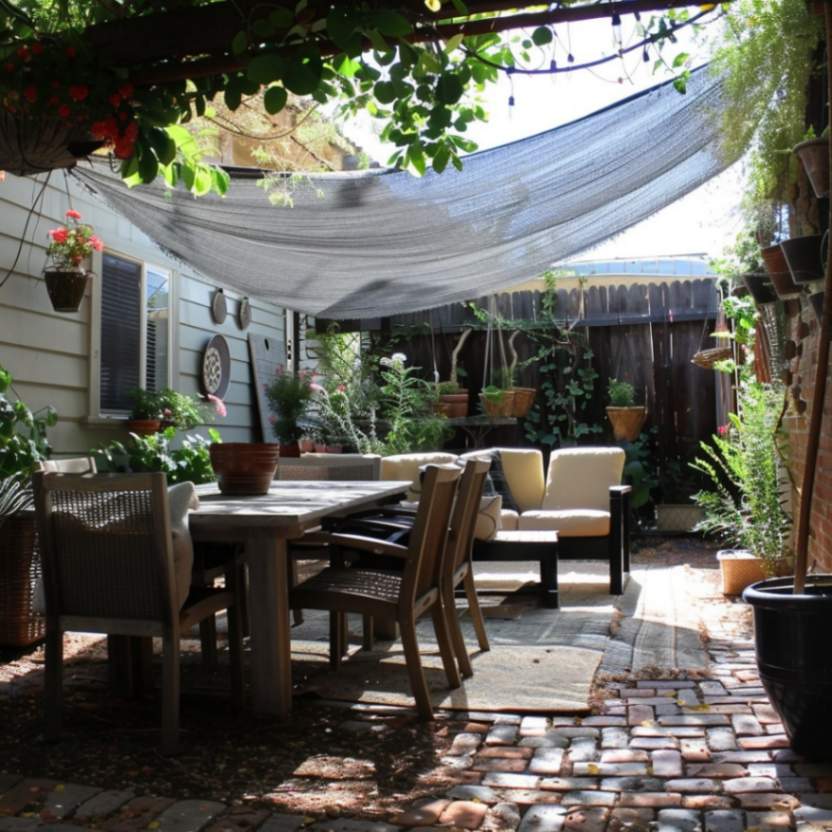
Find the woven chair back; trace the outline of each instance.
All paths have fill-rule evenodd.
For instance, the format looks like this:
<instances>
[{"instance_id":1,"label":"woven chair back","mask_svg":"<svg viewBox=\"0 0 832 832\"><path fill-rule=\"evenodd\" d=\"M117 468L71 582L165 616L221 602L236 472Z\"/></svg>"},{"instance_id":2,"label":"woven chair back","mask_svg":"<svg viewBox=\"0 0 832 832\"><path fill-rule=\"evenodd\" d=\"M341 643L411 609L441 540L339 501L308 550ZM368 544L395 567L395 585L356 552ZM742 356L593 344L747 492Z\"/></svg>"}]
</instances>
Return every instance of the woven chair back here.
<instances>
[{"instance_id":1,"label":"woven chair back","mask_svg":"<svg viewBox=\"0 0 832 832\"><path fill-rule=\"evenodd\" d=\"M422 483L422 491L417 513L409 540L409 555L405 569L402 592L408 600L420 597L430 590L439 587L439 570L448 535L450 516L461 473L455 466L444 467L428 465Z\"/></svg>"},{"instance_id":2,"label":"woven chair back","mask_svg":"<svg viewBox=\"0 0 832 832\"><path fill-rule=\"evenodd\" d=\"M172 549L165 474L79 475L37 472L33 478L37 515L43 550L47 616L73 616L87 618L144 620L171 624L174 614Z\"/></svg>"}]
</instances>

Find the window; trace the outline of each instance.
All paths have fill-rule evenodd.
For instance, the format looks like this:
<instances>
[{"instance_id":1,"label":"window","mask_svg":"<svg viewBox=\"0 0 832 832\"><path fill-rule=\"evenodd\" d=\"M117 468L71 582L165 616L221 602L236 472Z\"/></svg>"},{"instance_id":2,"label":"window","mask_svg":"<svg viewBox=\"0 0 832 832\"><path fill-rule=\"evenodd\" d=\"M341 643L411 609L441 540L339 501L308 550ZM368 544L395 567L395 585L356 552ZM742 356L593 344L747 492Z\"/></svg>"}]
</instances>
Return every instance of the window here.
<instances>
[{"instance_id":1,"label":"window","mask_svg":"<svg viewBox=\"0 0 832 832\"><path fill-rule=\"evenodd\" d=\"M171 335L170 294L171 278L167 271L106 252L102 257L100 299L99 412L103 415L119 415L132 408L132 391L140 387L152 390L160 390L170 385Z\"/></svg>"}]
</instances>

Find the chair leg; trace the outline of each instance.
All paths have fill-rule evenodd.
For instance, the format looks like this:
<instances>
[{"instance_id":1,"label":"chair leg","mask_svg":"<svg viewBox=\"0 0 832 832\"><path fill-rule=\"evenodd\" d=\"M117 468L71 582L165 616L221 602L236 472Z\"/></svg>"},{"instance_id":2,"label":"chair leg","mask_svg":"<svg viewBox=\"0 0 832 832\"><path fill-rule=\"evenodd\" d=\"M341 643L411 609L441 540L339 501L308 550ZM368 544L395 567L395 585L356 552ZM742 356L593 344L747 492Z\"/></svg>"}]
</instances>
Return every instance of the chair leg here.
<instances>
[{"instance_id":1,"label":"chair leg","mask_svg":"<svg viewBox=\"0 0 832 832\"><path fill-rule=\"evenodd\" d=\"M347 647L346 640L347 627L346 618L346 613L338 611L330 611L330 665L332 669L336 670L340 667L342 659L346 652Z\"/></svg>"},{"instance_id":2,"label":"chair leg","mask_svg":"<svg viewBox=\"0 0 832 832\"><path fill-rule=\"evenodd\" d=\"M454 651L462 678L469 678L473 676L473 670L465 643L459 619L456 609L454 597L454 587L446 585L443 589L443 606Z\"/></svg>"},{"instance_id":3,"label":"chair leg","mask_svg":"<svg viewBox=\"0 0 832 832\"><path fill-rule=\"evenodd\" d=\"M469 568L464 577L464 587L468 603L469 611L478 641L479 646L482 651L489 651L490 647L483 615L479 603L473 576L472 568Z\"/></svg>"},{"instance_id":4,"label":"chair leg","mask_svg":"<svg viewBox=\"0 0 832 832\"><path fill-rule=\"evenodd\" d=\"M454 646L449 631L446 611L442 603L441 598L437 598L436 602L433 606L431 612L441 657L449 689L455 689L460 687L461 681L456 661Z\"/></svg>"},{"instance_id":5,"label":"chair leg","mask_svg":"<svg viewBox=\"0 0 832 832\"><path fill-rule=\"evenodd\" d=\"M427 684L421 663L415 625L412 615L408 615L399 619L400 630L409 677L418 713L423 720L433 720L433 709Z\"/></svg>"},{"instance_id":6,"label":"chair leg","mask_svg":"<svg viewBox=\"0 0 832 832\"><path fill-rule=\"evenodd\" d=\"M108 673L111 692L116 696L122 698L131 698L134 694L134 667L131 656L130 638L122 635L109 634L107 637Z\"/></svg>"},{"instance_id":7,"label":"chair leg","mask_svg":"<svg viewBox=\"0 0 832 832\"><path fill-rule=\"evenodd\" d=\"M232 567L226 573L226 582L234 594L234 603L226 612L228 623L228 636L231 678L231 690L233 706L237 709L242 708L244 695L243 682L242 653L242 613L240 601L240 593L241 589L239 569Z\"/></svg>"},{"instance_id":8,"label":"chair leg","mask_svg":"<svg viewBox=\"0 0 832 832\"><path fill-rule=\"evenodd\" d=\"M63 703L62 677L63 663L63 634L56 625L48 625L45 648L45 735L48 740L53 741L59 738L61 730Z\"/></svg>"},{"instance_id":9,"label":"chair leg","mask_svg":"<svg viewBox=\"0 0 832 832\"><path fill-rule=\"evenodd\" d=\"M152 672L153 644L152 637L131 637L130 641L131 647L131 659L133 667L134 691L134 696L141 696L152 688Z\"/></svg>"},{"instance_id":10,"label":"chair leg","mask_svg":"<svg viewBox=\"0 0 832 832\"><path fill-rule=\"evenodd\" d=\"M287 558L287 562L289 573L289 586L290 592L298 583L298 572L296 560L291 556ZM294 626L301 626L304 622L303 610L295 607L292 611Z\"/></svg>"},{"instance_id":11,"label":"chair leg","mask_svg":"<svg viewBox=\"0 0 832 832\"><path fill-rule=\"evenodd\" d=\"M372 651L374 647L374 620L372 616L364 615L362 618L362 631L363 635L362 640L362 650Z\"/></svg>"},{"instance_id":12,"label":"chair leg","mask_svg":"<svg viewBox=\"0 0 832 832\"><path fill-rule=\"evenodd\" d=\"M163 753L172 754L178 752L179 742L180 671L180 657L179 632L167 632L163 638L162 700L162 745Z\"/></svg>"}]
</instances>

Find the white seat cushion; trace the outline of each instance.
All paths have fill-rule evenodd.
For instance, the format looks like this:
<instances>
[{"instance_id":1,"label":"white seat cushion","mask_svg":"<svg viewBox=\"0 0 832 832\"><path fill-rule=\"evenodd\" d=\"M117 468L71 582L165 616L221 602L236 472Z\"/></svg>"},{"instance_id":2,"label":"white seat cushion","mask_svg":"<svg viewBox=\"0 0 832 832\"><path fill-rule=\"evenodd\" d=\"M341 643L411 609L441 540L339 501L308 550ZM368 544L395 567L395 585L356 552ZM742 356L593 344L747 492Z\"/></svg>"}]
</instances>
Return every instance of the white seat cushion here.
<instances>
[{"instance_id":1,"label":"white seat cushion","mask_svg":"<svg viewBox=\"0 0 832 832\"><path fill-rule=\"evenodd\" d=\"M169 486L168 491L175 583L175 600L180 610L188 596L190 589L194 557L192 540L189 529L188 516L189 510L199 508L199 502L193 482L184 482Z\"/></svg>"},{"instance_id":2,"label":"white seat cushion","mask_svg":"<svg viewBox=\"0 0 832 832\"><path fill-rule=\"evenodd\" d=\"M500 528L503 530L510 530L512 531L517 530L519 521L519 514L515 511L507 509L502 509L500 513Z\"/></svg>"},{"instance_id":3,"label":"white seat cushion","mask_svg":"<svg viewBox=\"0 0 832 832\"><path fill-rule=\"evenodd\" d=\"M418 501L421 492L420 469L426 465L447 465L455 462L458 457L454 454L437 452L435 453L421 453L394 455L382 458L380 472L380 479L387 481L409 481L413 484L405 497L409 500Z\"/></svg>"},{"instance_id":4,"label":"white seat cushion","mask_svg":"<svg viewBox=\"0 0 832 832\"><path fill-rule=\"evenodd\" d=\"M475 539L482 540L490 540L494 538L497 532L501 527L501 519L502 497L498 495L492 496L482 496L480 503L479 512L477 516L474 534Z\"/></svg>"},{"instance_id":5,"label":"white seat cushion","mask_svg":"<svg viewBox=\"0 0 832 832\"><path fill-rule=\"evenodd\" d=\"M525 512L519 517L518 530L557 530L563 537L586 537L607 536L610 532L610 512L592 509L566 509L562 510L541 510Z\"/></svg>"}]
</instances>

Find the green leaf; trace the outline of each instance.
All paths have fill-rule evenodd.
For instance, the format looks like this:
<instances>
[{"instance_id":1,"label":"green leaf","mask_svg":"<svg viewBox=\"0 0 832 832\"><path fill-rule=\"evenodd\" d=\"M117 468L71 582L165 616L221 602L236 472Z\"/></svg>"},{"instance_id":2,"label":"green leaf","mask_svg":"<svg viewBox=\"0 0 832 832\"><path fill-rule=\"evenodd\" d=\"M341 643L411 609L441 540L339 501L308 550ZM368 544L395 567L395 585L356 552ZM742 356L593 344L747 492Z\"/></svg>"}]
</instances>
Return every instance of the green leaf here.
<instances>
[{"instance_id":1,"label":"green leaf","mask_svg":"<svg viewBox=\"0 0 832 832\"><path fill-rule=\"evenodd\" d=\"M4 392L8 389L11 384L12 378L11 374L6 370L0 366L0 393Z\"/></svg>"},{"instance_id":2,"label":"green leaf","mask_svg":"<svg viewBox=\"0 0 832 832\"><path fill-rule=\"evenodd\" d=\"M673 69L677 69L682 66L687 62L689 58L689 54L685 52L680 52L682 53L677 54L673 60L672 65Z\"/></svg>"},{"instance_id":3,"label":"green leaf","mask_svg":"<svg viewBox=\"0 0 832 832\"><path fill-rule=\"evenodd\" d=\"M366 33L374 49L380 52L384 52L389 51L390 47L382 34L376 29L369 29Z\"/></svg>"},{"instance_id":4,"label":"green leaf","mask_svg":"<svg viewBox=\"0 0 832 832\"><path fill-rule=\"evenodd\" d=\"M234 111L239 108L240 104L241 104L242 94L239 86L230 86L229 84L224 93L224 101L229 110Z\"/></svg>"},{"instance_id":5,"label":"green leaf","mask_svg":"<svg viewBox=\"0 0 832 832\"><path fill-rule=\"evenodd\" d=\"M283 30L288 29L294 24L294 16L288 8L280 7L272 11L269 15L269 21L276 30Z\"/></svg>"},{"instance_id":6,"label":"green leaf","mask_svg":"<svg viewBox=\"0 0 832 832\"><path fill-rule=\"evenodd\" d=\"M686 78L682 77L679 77L673 80L673 85L677 92L681 94L686 94L687 90Z\"/></svg>"},{"instance_id":7,"label":"green leaf","mask_svg":"<svg viewBox=\"0 0 832 832\"><path fill-rule=\"evenodd\" d=\"M462 43L464 39L464 34L460 32L453 36L446 42L444 50L446 53L450 53L457 49Z\"/></svg>"},{"instance_id":8,"label":"green leaf","mask_svg":"<svg viewBox=\"0 0 832 832\"><path fill-rule=\"evenodd\" d=\"M553 35L551 29L546 26L540 26L533 31L532 38L533 43L538 46L543 46L553 41Z\"/></svg>"},{"instance_id":9,"label":"green leaf","mask_svg":"<svg viewBox=\"0 0 832 832\"><path fill-rule=\"evenodd\" d=\"M148 132L148 137L151 145L159 161L163 165L168 165L172 163L176 156L176 143L167 132L159 128L151 128Z\"/></svg>"},{"instance_id":10,"label":"green leaf","mask_svg":"<svg viewBox=\"0 0 832 832\"><path fill-rule=\"evenodd\" d=\"M372 90L377 100L384 105L392 103L396 98L395 88L393 83L388 81L377 82Z\"/></svg>"},{"instance_id":11,"label":"green leaf","mask_svg":"<svg viewBox=\"0 0 832 832\"><path fill-rule=\"evenodd\" d=\"M359 19L343 7L333 9L328 16L326 22L327 34L336 46L348 55L354 57L360 54L362 50L362 40L358 29Z\"/></svg>"},{"instance_id":12,"label":"green leaf","mask_svg":"<svg viewBox=\"0 0 832 832\"><path fill-rule=\"evenodd\" d=\"M239 56L243 54L248 47L248 39L246 31L239 31L232 40L231 46L232 54Z\"/></svg>"},{"instance_id":13,"label":"green leaf","mask_svg":"<svg viewBox=\"0 0 832 832\"><path fill-rule=\"evenodd\" d=\"M432 164L433 168L436 173L442 173L445 169L450 159L450 151L446 145L443 145L439 147L434 155Z\"/></svg>"},{"instance_id":14,"label":"green leaf","mask_svg":"<svg viewBox=\"0 0 832 832\"><path fill-rule=\"evenodd\" d=\"M396 38L400 38L408 36L412 31L412 27L408 20L401 14L395 11L389 10L383 10L373 14L370 19L373 26L383 35Z\"/></svg>"},{"instance_id":15,"label":"green leaf","mask_svg":"<svg viewBox=\"0 0 832 832\"><path fill-rule=\"evenodd\" d=\"M150 183L156 178L158 171L158 161L155 155L151 149L148 147L143 149L139 160L138 171L139 175L143 183Z\"/></svg>"},{"instance_id":16,"label":"green leaf","mask_svg":"<svg viewBox=\"0 0 832 832\"><path fill-rule=\"evenodd\" d=\"M287 62L281 55L274 53L268 53L253 58L249 63L247 69L247 76L250 80L259 84L267 84L282 78L287 69Z\"/></svg>"},{"instance_id":17,"label":"green leaf","mask_svg":"<svg viewBox=\"0 0 832 832\"><path fill-rule=\"evenodd\" d=\"M322 80L323 65L319 57L303 59L296 59L289 62L283 77L283 83L286 89L297 95L308 95L314 92Z\"/></svg>"},{"instance_id":18,"label":"green leaf","mask_svg":"<svg viewBox=\"0 0 832 832\"><path fill-rule=\"evenodd\" d=\"M280 86L271 86L266 91L264 95L264 105L267 112L273 115L281 111L285 106L288 99L288 95L285 89Z\"/></svg>"},{"instance_id":19,"label":"green leaf","mask_svg":"<svg viewBox=\"0 0 832 832\"><path fill-rule=\"evenodd\" d=\"M440 77L437 83L436 88L437 98L445 104L452 105L458 102L464 93L464 88L459 78L454 74L447 74Z\"/></svg>"}]
</instances>

